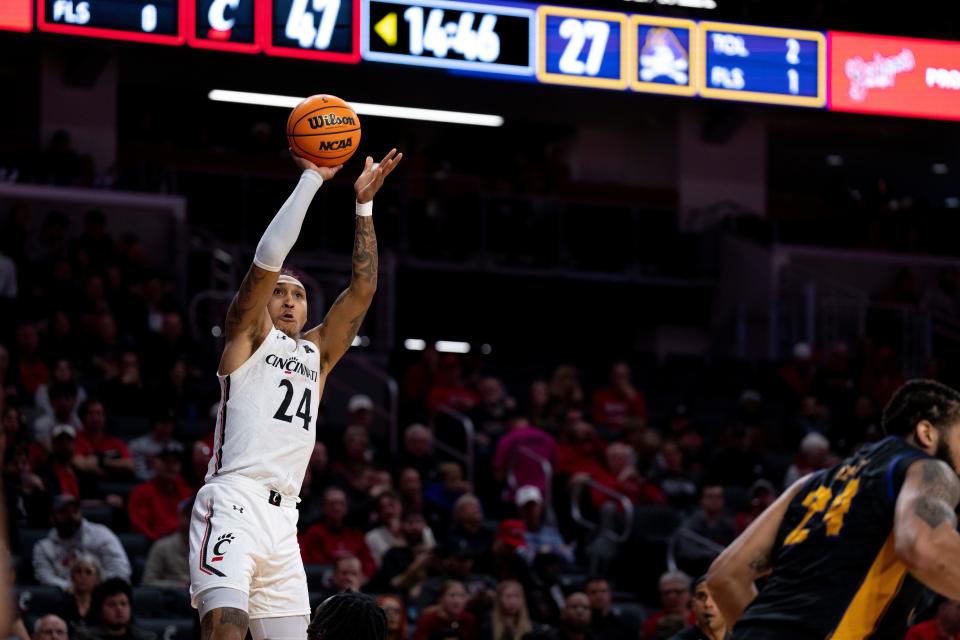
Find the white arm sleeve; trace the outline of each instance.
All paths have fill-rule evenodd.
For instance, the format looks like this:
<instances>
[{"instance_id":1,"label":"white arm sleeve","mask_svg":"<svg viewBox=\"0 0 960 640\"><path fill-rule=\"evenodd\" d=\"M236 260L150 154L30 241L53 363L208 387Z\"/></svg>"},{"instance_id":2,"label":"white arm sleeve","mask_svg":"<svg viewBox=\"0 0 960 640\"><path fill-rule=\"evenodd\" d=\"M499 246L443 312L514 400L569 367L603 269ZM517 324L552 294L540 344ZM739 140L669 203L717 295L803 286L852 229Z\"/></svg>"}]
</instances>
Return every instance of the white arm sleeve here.
<instances>
[{"instance_id":1,"label":"white arm sleeve","mask_svg":"<svg viewBox=\"0 0 960 640\"><path fill-rule=\"evenodd\" d=\"M287 255L298 238L306 212L323 179L319 174L311 170L305 170L295 188L266 229L258 244L254 257L254 264L264 270L275 272L279 272Z\"/></svg>"}]
</instances>

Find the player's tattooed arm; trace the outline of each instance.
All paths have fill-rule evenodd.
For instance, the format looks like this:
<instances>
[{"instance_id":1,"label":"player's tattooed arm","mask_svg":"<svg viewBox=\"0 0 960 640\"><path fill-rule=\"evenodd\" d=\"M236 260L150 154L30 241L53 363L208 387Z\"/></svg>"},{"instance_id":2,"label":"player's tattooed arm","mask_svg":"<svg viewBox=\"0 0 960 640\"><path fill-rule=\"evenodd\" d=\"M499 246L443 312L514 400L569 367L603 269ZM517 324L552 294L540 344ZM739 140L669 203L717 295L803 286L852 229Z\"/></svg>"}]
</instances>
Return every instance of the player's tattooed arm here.
<instances>
[{"instance_id":1,"label":"player's tattooed arm","mask_svg":"<svg viewBox=\"0 0 960 640\"><path fill-rule=\"evenodd\" d=\"M244 640L249 624L249 618L248 613L238 608L224 607L222 608L214 609L206 614L201 622L201 640Z\"/></svg>"},{"instance_id":2,"label":"player's tattooed arm","mask_svg":"<svg viewBox=\"0 0 960 640\"><path fill-rule=\"evenodd\" d=\"M956 507L960 499L960 480L955 473L943 462L936 460L928 460L921 463L921 484L922 492L917 497L913 505L913 512L930 527L934 529L945 523L955 530L957 524Z\"/></svg>"},{"instance_id":3,"label":"player's tattooed arm","mask_svg":"<svg viewBox=\"0 0 960 640\"><path fill-rule=\"evenodd\" d=\"M349 349L357 335L366 313L370 306L377 287L378 277L378 245L372 215L357 215L352 260L352 274L349 287L339 296L329 310L322 324L305 334L304 338L316 343L321 352L321 367L328 372ZM398 164L402 156L393 149L376 166L371 158L367 158L363 172L355 184L357 203L363 205L370 203L382 185L384 180Z\"/></svg>"},{"instance_id":4,"label":"player's tattooed arm","mask_svg":"<svg viewBox=\"0 0 960 640\"><path fill-rule=\"evenodd\" d=\"M267 304L276 282L277 274L252 265L243 280L240 287L231 303L227 313L226 322L226 333L228 340L246 333L252 337L261 327Z\"/></svg>"},{"instance_id":5,"label":"player's tattooed arm","mask_svg":"<svg viewBox=\"0 0 960 640\"><path fill-rule=\"evenodd\" d=\"M960 481L952 467L940 460L927 459L913 463L909 468L897 498L894 525L895 554L915 578L932 590L951 599L960 599L960 567L953 559L960 557L960 537L956 530L957 520L955 509L960 499Z\"/></svg>"},{"instance_id":6,"label":"player's tattooed arm","mask_svg":"<svg viewBox=\"0 0 960 640\"><path fill-rule=\"evenodd\" d=\"M761 549L748 564L749 567L754 573L757 579L769 573L772 569L772 549Z\"/></svg>"}]
</instances>

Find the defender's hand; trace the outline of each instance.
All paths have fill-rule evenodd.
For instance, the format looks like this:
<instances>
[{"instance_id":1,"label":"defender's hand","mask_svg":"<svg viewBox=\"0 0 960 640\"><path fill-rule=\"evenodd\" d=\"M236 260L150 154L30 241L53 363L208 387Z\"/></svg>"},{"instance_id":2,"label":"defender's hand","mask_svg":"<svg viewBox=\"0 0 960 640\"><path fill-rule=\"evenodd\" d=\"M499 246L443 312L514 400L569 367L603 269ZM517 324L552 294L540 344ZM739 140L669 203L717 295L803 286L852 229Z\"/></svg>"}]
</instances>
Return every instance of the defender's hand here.
<instances>
[{"instance_id":1,"label":"defender's hand","mask_svg":"<svg viewBox=\"0 0 960 640\"><path fill-rule=\"evenodd\" d=\"M343 166L342 164L330 167L319 166L297 155L289 148L291 156L298 167L302 170L312 170L321 176L324 181L332 179L335 175Z\"/></svg>"},{"instance_id":2,"label":"defender's hand","mask_svg":"<svg viewBox=\"0 0 960 640\"><path fill-rule=\"evenodd\" d=\"M364 204L372 200L382 185L385 179L393 170L404 156L394 148L375 166L372 157L367 156L363 171L355 183L356 198L358 203Z\"/></svg>"}]
</instances>

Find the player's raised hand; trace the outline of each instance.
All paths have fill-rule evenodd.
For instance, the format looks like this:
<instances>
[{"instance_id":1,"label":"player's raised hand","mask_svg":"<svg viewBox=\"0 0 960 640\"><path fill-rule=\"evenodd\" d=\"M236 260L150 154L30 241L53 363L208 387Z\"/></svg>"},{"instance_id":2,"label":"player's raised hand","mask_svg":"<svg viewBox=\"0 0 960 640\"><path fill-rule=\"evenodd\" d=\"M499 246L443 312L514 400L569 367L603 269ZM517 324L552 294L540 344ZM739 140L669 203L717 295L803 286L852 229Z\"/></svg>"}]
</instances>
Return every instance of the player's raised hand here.
<instances>
[{"instance_id":1,"label":"player's raised hand","mask_svg":"<svg viewBox=\"0 0 960 640\"><path fill-rule=\"evenodd\" d=\"M394 148L378 163L374 164L372 157L367 156L363 171L355 183L356 198L358 203L364 204L372 200L382 185L385 179L393 170L404 156Z\"/></svg>"},{"instance_id":2,"label":"player's raised hand","mask_svg":"<svg viewBox=\"0 0 960 640\"><path fill-rule=\"evenodd\" d=\"M330 167L320 166L313 163L295 154L291 148L290 153L296 165L302 170L311 170L317 173L322 177L324 181L331 179L342 168L342 164Z\"/></svg>"}]
</instances>

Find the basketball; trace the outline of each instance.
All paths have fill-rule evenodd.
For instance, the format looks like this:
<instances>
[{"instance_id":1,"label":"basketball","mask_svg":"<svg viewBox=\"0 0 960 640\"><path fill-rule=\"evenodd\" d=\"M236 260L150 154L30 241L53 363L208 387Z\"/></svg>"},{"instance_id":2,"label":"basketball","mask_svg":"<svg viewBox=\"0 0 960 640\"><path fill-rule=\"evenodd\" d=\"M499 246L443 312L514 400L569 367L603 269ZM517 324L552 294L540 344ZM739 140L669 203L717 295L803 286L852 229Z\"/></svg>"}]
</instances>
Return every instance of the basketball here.
<instances>
[{"instance_id":1,"label":"basketball","mask_svg":"<svg viewBox=\"0 0 960 640\"><path fill-rule=\"evenodd\" d=\"M287 122L287 134L289 145L295 154L320 166L335 166L346 162L357 150L361 136L360 121L355 111L343 100L335 96L323 94L318 94L304 99L292 111Z\"/></svg>"}]
</instances>

